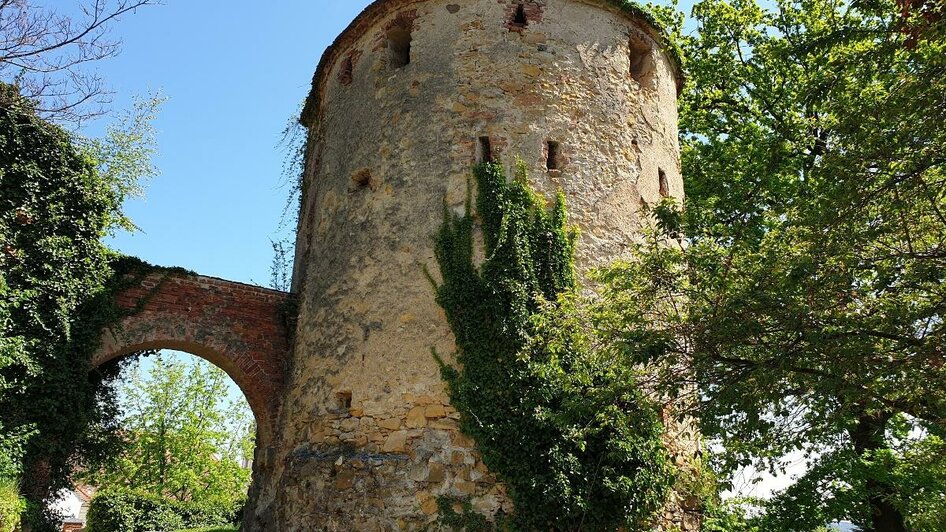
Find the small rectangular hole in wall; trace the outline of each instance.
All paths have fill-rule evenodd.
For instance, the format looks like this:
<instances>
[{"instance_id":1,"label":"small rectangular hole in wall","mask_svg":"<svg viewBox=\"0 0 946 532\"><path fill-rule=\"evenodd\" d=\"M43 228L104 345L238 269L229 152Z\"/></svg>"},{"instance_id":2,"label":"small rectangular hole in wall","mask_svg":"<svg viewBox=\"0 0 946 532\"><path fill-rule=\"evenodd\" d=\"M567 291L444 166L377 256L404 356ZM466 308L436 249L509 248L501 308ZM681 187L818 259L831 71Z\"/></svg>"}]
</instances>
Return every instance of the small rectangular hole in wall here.
<instances>
[{"instance_id":1,"label":"small rectangular hole in wall","mask_svg":"<svg viewBox=\"0 0 946 532\"><path fill-rule=\"evenodd\" d=\"M411 51L412 37L411 33L408 29L400 28L394 28L388 32L388 46L390 57L390 63L393 68L401 68L408 65L411 59Z\"/></svg>"},{"instance_id":2,"label":"small rectangular hole in wall","mask_svg":"<svg viewBox=\"0 0 946 532\"><path fill-rule=\"evenodd\" d=\"M343 60L341 65L341 69L339 73L339 82L343 85L348 85L352 83L353 79L353 59L350 55Z\"/></svg>"},{"instance_id":3,"label":"small rectangular hole in wall","mask_svg":"<svg viewBox=\"0 0 946 532\"><path fill-rule=\"evenodd\" d=\"M356 189L362 189L370 187L374 188L373 185L374 183L370 169L365 168L359 170L352 174L352 180Z\"/></svg>"},{"instance_id":4,"label":"small rectangular hole in wall","mask_svg":"<svg viewBox=\"0 0 946 532\"><path fill-rule=\"evenodd\" d=\"M490 137L486 136L482 136L478 138L477 157L476 159L478 163L491 162L493 159Z\"/></svg>"},{"instance_id":5,"label":"small rectangular hole in wall","mask_svg":"<svg viewBox=\"0 0 946 532\"><path fill-rule=\"evenodd\" d=\"M561 158L560 149L560 143L553 141L549 141L547 145L547 170L559 170L561 166L560 156Z\"/></svg>"},{"instance_id":6,"label":"small rectangular hole in wall","mask_svg":"<svg viewBox=\"0 0 946 532\"><path fill-rule=\"evenodd\" d=\"M526 14L524 5L521 2L517 7L514 13L511 23L513 26L524 27L528 25L528 19Z\"/></svg>"},{"instance_id":7,"label":"small rectangular hole in wall","mask_svg":"<svg viewBox=\"0 0 946 532\"><path fill-rule=\"evenodd\" d=\"M658 169L659 181L659 191L661 196L666 198L670 196L668 177L663 169Z\"/></svg>"},{"instance_id":8,"label":"small rectangular hole in wall","mask_svg":"<svg viewBox=\"0 0 946 532\"><path fill-rule=\"evenodd\" d=\"M339 410L349 410L352 405L352 391L343 391L336 394L337 405L336 405Z\"/></svg>"}]
</instances>

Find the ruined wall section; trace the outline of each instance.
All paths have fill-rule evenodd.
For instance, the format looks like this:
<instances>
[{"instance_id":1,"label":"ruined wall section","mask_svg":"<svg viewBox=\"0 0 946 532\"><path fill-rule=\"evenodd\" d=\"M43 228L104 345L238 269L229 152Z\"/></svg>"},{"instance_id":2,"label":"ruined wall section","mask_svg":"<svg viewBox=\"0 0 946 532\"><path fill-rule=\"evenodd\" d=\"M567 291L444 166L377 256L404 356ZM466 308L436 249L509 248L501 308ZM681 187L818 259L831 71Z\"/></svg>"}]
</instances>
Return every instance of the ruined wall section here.
<instances>
[{"instance_id":1,"label":"ruined wall section","mask_svg":"<svg viewBox=\"0 0 946 532\"><path fill-rule=\"evenodd\" d=\"M582 229L578 264L582 269L605 263L624 252L641 231L641 208L658 203L663 195L682 196L676 129L676 68L656 46L651 28L600 1L549 0L525 3L527 24L513 21L519 3L493 0L385 1L371 5L329 52L314 97L318 104L311 114L294 283L301 299L293 362L279 424L281 441L273 478L260 494L258 519L245 527L272 530L368 530L417 529L436 519L436 496L472 497L475 508L488 514L511 509L502 488L481 462L471 441L457 430L458 415L449 403L431 347L450 359L455 343L423 269L437 273L432 240L441 223L444 199L451 209L463 209L471 167L486 148L509 165L518 155L528 164L533 185L551 198L557 188L565 190L572 218ZM410 35L408 64L400 53L405 31ZM643 43L647 51L643 59L631 51ZM548 170L550 145L558 156ZM631 69L643 65L644 76Z\"/></svg>"}]
</instances>

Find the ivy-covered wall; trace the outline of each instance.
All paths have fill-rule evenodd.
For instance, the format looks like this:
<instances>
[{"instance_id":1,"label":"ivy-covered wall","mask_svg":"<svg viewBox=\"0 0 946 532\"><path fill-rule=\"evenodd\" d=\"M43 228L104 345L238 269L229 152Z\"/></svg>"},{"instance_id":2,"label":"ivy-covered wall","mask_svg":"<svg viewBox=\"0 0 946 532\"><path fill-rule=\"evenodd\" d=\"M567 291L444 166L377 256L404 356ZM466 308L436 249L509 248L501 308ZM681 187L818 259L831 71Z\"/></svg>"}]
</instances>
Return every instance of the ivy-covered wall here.
<instances>
[{"instance_id":1,"label":"ivy-covered wall","mask_svg":"<svg viewBox=\"0 0 946 532\"><path fill-rule=\"evenodd\" d=\"M105 298L115 269L115 259L100 241L109 231L123 222L121 211L123 188L100 172L91 156L64 130L38 118L28 102L19 97L15 88L0 85L0 426L5 437L0 442L0 476L21 477L21 490L30 503L28 515L35 531L54 526L43 514L42 504L50 494L65 486L73 468L97 459L110 450L114 439L100 427L108 426L114 414L108 388L102 385L112 374L107 368L93 373L89 357L100 339L101 326L119 313Z\"/></svg>"},{"instance_id":2,"label":"ivy-covered wall","mask_svg":"<svg viewBox=\"0 0 946 532\"><path fill-rule=\"evenodd\" d=\"M461 414L461 430L474 438L486 464L508 488L515 510L510 517L497 516L498 524L522 530L653 530L674 481L674 469L663 443L664 429L658 417L658 405L650 403L637 385L634 363L595 349L593 336L569 302L577 287L573 261L576 229L568 225L564 195L560 193L551 209L530 189L524 164L510 183L499 163L482 163L475 168L478 225L470 205L461 217L448 212L437 241L436 254L443 281L437 287L437 301L444 309L457 341L456 365L442 364L443 375L450 387L451 402ZM474 233L481 229L486 260L476 261ZM456 520L455 512L445 507L446 518Z\"/></svg>"}]
</instances>

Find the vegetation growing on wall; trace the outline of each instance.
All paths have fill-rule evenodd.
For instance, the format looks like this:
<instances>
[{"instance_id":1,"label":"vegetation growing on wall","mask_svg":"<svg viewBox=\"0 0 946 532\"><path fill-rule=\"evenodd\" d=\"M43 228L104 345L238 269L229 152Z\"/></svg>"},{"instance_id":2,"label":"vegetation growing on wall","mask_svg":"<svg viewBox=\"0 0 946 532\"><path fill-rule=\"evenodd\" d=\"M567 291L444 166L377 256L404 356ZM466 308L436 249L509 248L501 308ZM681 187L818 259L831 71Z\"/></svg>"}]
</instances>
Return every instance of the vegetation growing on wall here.
<instances>
[{"instance_id":1,"label":"vegetation growing on wall","mask_svg":"<svg viewBox=\"0 0 946 532\"><path fill-rule=\"evenodd\" d=\"M509 521L513 527L526 530L567 530L644 529L661 507L673 481L673 471L661 440L663 429L655 409L636 386L636 371L613 353L598 350L583 313L576 311L574 293L577 286L573 262L576 231L568 225L564 197L560 194L551 210L530 190L524 166L520 164L514 181L508 182L500 163L483 163L474 169L477 190L475 215L470 204L462 217L448 212L436 243L436 255L443 280L436 288L438 302L444 309L458 345L457 366L443 365L443 375L449 385L452 403L462 415L461 429L475 439L487 466L506 484L516 509ZM486 260L477 262L477 218L481 224Z\"/></svg>"}]
</instances>

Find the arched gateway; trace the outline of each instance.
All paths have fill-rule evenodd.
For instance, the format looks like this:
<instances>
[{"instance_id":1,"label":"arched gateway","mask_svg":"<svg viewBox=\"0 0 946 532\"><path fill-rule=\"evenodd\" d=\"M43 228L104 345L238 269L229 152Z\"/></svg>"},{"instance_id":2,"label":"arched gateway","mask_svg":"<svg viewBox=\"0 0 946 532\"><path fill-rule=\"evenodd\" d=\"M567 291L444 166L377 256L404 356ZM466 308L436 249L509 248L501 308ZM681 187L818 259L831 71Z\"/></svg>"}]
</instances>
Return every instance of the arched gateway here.
<instances>
[{"instance_id":1,"label":"arched gateway","mask_svg":"<svg viewBox=\"0 0 946 532\"><path fill-rule=\"evenodd\" d=\"M224 370L243 392L256 418L259 433L258 447L265 447L271 440L281 397L287 355L289 348L289 326L286 315L292 299L290 294L274 290L176 271L155 271L142 277L115 295L115 302L125 316L104 331L101 346L92 359L93 366L97 367L117 358L148 350L167 349L182 351L201 357Z\"/></svg>"}]
</instances>

